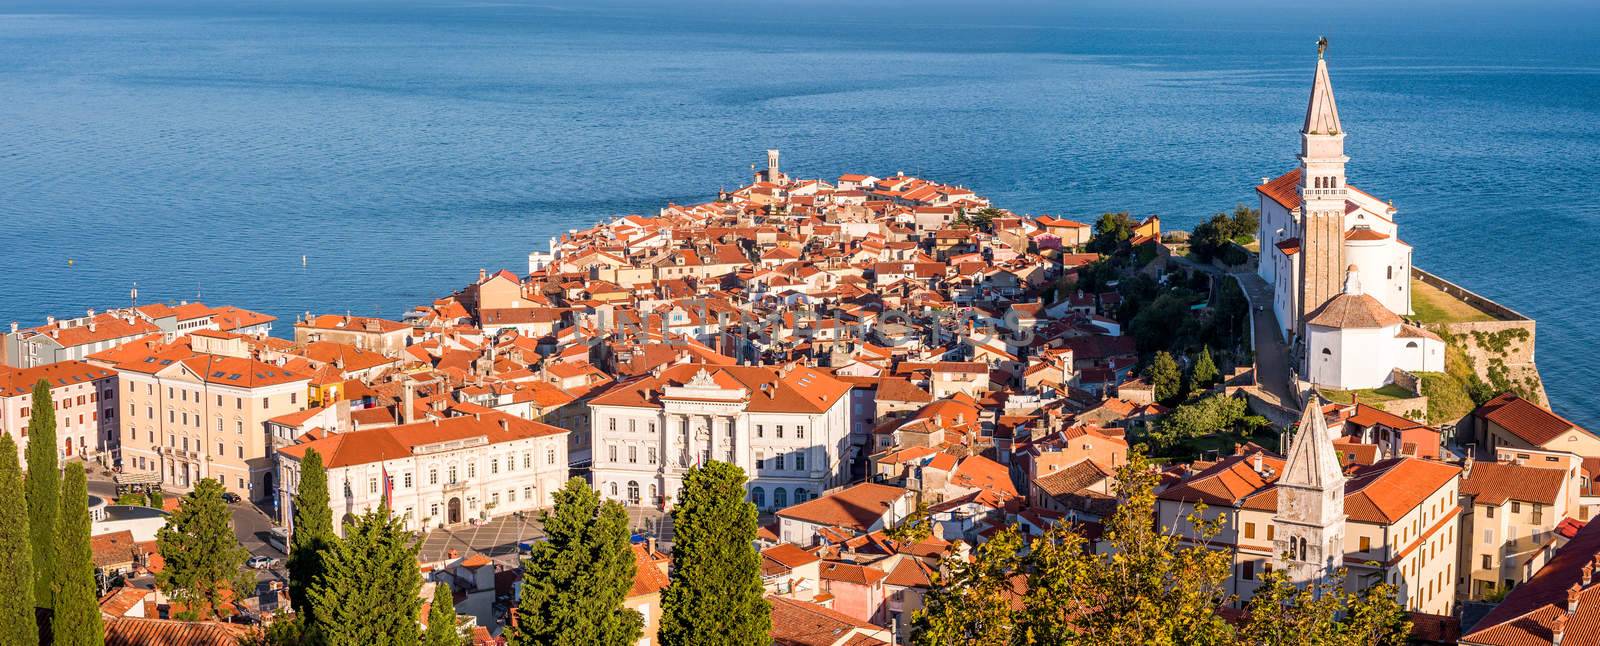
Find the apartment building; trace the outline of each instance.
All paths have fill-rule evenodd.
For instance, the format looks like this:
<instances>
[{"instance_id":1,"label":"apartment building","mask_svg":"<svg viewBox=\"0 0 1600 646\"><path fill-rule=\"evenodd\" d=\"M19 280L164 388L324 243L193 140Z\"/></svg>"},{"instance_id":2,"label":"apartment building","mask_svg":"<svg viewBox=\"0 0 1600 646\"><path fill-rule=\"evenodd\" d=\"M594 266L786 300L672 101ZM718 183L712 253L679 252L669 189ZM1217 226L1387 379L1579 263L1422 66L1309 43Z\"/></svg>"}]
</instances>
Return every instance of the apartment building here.
<instances>
[{"instance_id":1,"label":"apartment building","mask_svg":"<svg viewBox=\"0 0 1600 646\"><path fill-rule=\"evenodd\" d=\"M196 354L181 349L117 363L122 464L125 470L159 474L165 488L186 492L201 478L216 478L230 491L251 499L266 499L275 491L273 473L267 451L269 444L265 423L269 419L305 409L309 376L250 358Z\"/></svg>"},{"instance_id":2,"label":"apartment building","mask_svg":"<svg viewBox=\"0 0 1600 646\"><path fill-rule=\"evenodd\" d=\"M80 361L70 360L21 369L0 366L0 431L10 435L16 443L21 458L28 444L28 426L33 414L33 388L42 380L49 384L55 415L58 455L61 459L82 458L96 460L106 467L117 464L119 452L117 427L116 372Z\"/></svg>"},{"instance_id":3,"label":"apartment building","mask_svg":"<svg viewBox=\"0 0 1600 646\"><path fill-rule=\"evenodd\" d=\"M328 475L329 502L337 519L360 514L386 503L408 530L417 531L545 508L553 504L553 494L568 480L566 430L498 412L487 412L364 431L341 433L279 449L276 457L278 522L292 528L294 496L299 487L302 460L311 448L320 453Z\"/></svg>"},{"instance_id":4,"label":"apartment building","mask_svg":"<svg viewBox=\"0 0 1600 646\"><path fill-rule=\"evenodd\" d=\"M1458 593L1467 599L1478 600L1526 582L1550 560L1557 547L1556 527L1566 518L1576 516L1574 493L1578 482L1566 469L1536 466L1508 455L1505 461L1468 463L1461 488L1463 516L1460 555L1462 577L1458 582ZM1557 457L1540 454L1538 458Z\"/></svg>"}]
</instances>

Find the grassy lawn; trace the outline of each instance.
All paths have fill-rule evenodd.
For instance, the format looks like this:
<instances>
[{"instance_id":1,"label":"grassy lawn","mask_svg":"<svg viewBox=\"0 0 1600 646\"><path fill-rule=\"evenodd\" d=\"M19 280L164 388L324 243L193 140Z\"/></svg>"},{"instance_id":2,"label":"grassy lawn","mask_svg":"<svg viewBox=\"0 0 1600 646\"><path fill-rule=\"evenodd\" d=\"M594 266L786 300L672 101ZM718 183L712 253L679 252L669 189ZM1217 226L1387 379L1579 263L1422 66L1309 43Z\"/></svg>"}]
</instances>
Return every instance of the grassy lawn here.
<instances>
[{"instance_id":1,"label":"grassy lawn","mask_svg":"<svg viewBox=\"0 0 1600 646\"><path fill-rule=\"evenodd\" d=\"M1407 399L1416 396L1395 384L1389 384L1376 389L1363 389L1352 391L1323 388L1319 389L1322 396L1331 402L1340 403L1349 403L1353 401L1352 395L1359 397L1360 402L1375 403L1399 399Z\"/></svg>"},{"instance_id":2,"label":"grassy lawn","mask_svg":"<svg viewBox=\"0 0 1600 646\"><path fill-rule=\"evenodd\" d=\"M1260 253L1260 242L1257 240L1252 240L1248 243L1242 245L1245 249L1251 252L1256 253Z\"/></svg>"},{"instance_id":3,"label":"grassy lawn","mask_svg":"<svg viewBox=\"0 0 1600 646\"><path fill-rule=\"evenodd\" d=\"M1422 323L1451 323L1496 320L1492 316L1432 286L1414 279L1411 284L1412 290L1412 305L1414 312L1412 318Z\"/></svg>"}]
</instances>

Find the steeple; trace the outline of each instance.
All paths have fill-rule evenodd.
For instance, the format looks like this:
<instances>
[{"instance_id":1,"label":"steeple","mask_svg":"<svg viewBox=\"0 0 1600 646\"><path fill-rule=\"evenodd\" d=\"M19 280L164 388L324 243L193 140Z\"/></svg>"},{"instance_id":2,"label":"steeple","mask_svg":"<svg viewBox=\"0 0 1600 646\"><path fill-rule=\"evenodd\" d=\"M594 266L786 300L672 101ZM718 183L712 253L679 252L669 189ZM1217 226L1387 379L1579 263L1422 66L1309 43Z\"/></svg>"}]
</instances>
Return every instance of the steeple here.
<instances>
[{"instance_id":1,"label":"steeple","mask_svg":"<svg viewBox=\"0 0 1600 646\"><path fill-rule=\"evenodd\" d=\"M1277 481L1277 512L1273 520L1277 529L1274 547L1291 583L1306 585L1324 582L1343 561L1345 550L1344 477L1322 409L1322 400L1313 392L1308 400L1289 450L1283 474Z\"/></svg>"},{"instance_id":2,"label":"steeple","mask_svg":"<svg viewBox=\"0 0 1600 646\"><path fill-rule=\"evenodd\" d=\"M1318 61L1302 134L1336 135L1343 133L1324 55L1327 45L1326 37L1319 40Z\"/></svg>"}]
</instances>

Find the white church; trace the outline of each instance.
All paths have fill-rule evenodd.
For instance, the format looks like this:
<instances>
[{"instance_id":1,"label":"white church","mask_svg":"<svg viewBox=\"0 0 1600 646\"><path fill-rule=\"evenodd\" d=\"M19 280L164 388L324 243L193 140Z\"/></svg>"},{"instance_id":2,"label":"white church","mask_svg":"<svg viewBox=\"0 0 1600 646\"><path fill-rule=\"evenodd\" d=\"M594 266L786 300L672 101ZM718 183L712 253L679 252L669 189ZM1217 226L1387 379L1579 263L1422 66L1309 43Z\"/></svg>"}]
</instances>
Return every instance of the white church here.
<instances>
[{"instance_id":1,"label":"white church","mask_svg":"<svg viewBox=\"0 0 1600 646\"><path fill-rule=\"evenodd\" d=\"M1261 255L1257 272L1274 289L1274 312L1284 339L1293 350L1301 377L1316 385L1342 389L1376 388L1390 382L1393 369L1409 371L1444 371L1444 343L1437 335L1404 322L1401 317L1411 314L1411 247L1399 239L1394 206L1347 184L1344 135L1323 54L1324 44L1320 46L1315 76L1302 132L1298 168L1259 184Z\"/></svg>"}]
</instances>

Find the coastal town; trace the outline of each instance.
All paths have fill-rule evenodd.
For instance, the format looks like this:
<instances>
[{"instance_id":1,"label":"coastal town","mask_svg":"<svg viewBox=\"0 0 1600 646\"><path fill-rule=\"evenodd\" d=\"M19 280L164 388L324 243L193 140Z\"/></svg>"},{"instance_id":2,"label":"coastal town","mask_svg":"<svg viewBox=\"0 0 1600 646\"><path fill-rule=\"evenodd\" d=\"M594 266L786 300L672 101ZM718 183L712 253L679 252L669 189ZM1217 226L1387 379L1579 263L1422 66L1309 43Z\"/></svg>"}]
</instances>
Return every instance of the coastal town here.
<instances>
[{"instance_id":1,"label":"coastal town","mask_svg":"<svg viewBox=\"0 0 1600 646\"><path fill-rule=\"evenodd\" d=\"M1017 213L965 187L895 171L809 179L770 150L748 183L705 202L610 218L537 244L524 267L483 269L397 319L311 311L283 320L236 304L131 301L10 329L0 339L0 428L27 473L13 497L58 463L85 484L98 627L87 643L228 645L262 643L651 644L1284 643L1260 637L1321 612L1342 643L1600 644L1600 467L1600 438L1551 409L1534 361L1535 321L1413 264L1395 201L1353 187L1329 65L1319 48L1298 141L1289 129L1248 203L1180 231L1154 215ZM1139 611L1096 573L1133 562L1161 571ZM37 605L69 618L70 596L44 593Z\"/></svg>"}]
</instances>

